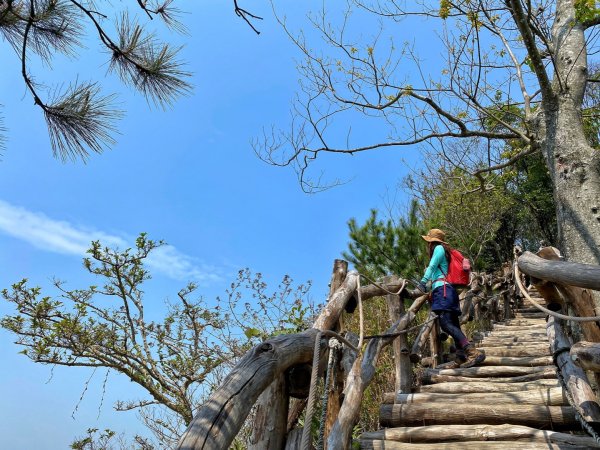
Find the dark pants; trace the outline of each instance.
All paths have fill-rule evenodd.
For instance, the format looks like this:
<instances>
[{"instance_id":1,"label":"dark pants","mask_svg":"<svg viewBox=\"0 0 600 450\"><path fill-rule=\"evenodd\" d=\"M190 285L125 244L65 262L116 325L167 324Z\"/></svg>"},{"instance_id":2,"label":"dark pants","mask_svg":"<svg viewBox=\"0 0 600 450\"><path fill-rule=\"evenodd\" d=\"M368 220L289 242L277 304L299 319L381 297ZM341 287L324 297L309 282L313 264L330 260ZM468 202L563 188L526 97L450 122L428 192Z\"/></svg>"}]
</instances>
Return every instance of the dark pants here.
<instances>
[{"instance_id":1,"label":"dark pants","mask_svg":"<svg viewBox=\"0 0 600 450\"><path fill-rule=\"evenodd\" d=\"M435 311L438 315L440 326L442 330L448 334L453 338L455 342L457 347L462 350L470 343L467 338L460 328L459 315L458 313L451 311Z\"/></svg>"}]
</instances>

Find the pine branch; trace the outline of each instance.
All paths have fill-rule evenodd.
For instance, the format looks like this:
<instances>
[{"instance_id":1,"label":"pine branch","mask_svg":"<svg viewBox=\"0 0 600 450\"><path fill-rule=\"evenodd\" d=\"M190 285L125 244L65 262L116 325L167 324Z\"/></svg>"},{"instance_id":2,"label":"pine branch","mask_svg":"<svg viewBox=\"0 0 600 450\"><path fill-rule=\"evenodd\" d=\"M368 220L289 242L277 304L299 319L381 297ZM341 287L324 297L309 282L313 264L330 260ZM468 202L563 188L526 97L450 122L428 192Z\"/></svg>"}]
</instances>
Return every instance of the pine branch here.
<instances>
[{"instance_id":1,"label":"pine branch","mask_svg":"<svg viewBox=\"0 0 600 450\"><path fill-rule=\"evenodd\" d=\"M112 105L115 95L102 96L96 83L71 84L64 93L57 93L52 101L43 107L54 155L60 157L62 161L80 159L85 160L89 154L88 149L101 154L105 148L115 142L112 136L117 131L113 123L122 116L122 112L113 108Z\"/></svg>"}]
</instances>

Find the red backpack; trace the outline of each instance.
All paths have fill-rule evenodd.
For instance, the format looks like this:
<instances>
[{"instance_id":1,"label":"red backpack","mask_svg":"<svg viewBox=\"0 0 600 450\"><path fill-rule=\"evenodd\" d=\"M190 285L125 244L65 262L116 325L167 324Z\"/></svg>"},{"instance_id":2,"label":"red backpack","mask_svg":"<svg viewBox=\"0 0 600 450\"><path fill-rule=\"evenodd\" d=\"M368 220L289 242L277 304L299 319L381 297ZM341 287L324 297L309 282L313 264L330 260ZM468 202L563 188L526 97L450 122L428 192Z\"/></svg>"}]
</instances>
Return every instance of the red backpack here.
<instances>
[{"instance_id":1,"label":"red backpack","mask_svg":"<svg viewBox=\"0 0 600 450\"><path fill-rule=\"evenodd\" d=\"M457 249L450 249L450 258L448 264L448 272L445 276L445 281L456 286L466 286L470 284L471 265L469 259L465 258Z\"/></svg>"}]
</instances>

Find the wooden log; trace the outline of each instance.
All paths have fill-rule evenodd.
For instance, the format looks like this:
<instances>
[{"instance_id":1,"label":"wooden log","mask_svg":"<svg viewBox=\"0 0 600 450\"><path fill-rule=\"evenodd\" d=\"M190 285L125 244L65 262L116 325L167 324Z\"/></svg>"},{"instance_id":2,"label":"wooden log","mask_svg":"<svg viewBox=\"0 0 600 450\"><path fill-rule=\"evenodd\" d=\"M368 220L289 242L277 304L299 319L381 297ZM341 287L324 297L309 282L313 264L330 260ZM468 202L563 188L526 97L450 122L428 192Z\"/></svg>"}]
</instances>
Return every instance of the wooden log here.
<instances>
[{"instance_id":1,"label":"wooden log","mask_svg":"<svg viewBox=\"0 0 600 450\"><path fill-rule=\"evenodd\" d=\"M385 427L430 425L473 424L488 424L492 425L508 423L533 427L543 429L565 429L577 425L574 408L559 406L523 405L505 404L477 404L459 405L452 403L434 402L436 403L416 403L408 405L396 404L391 405L383 404L380 409L380 424Z\"/></svg>"},{"instance_id":2,"label":"wooden log","mask_svg":"<svg viewBox=\"0 0 600 450\"><path fill-rule=\"evenodd\" d=\"M458 394L420 393L404 394L400 393L388 395L388 393L384 394L384 404L406 404L436 402L463 404L482 404L487 403L491 405L510 403L519 404L531 404L553 406L567 406L568 402L561 387L553 387L519 392L499 393L491 393L487 392L466 394L462 393Z\"/></svg>"},{"instance_id":3,"label":"wooden log","mask_svg":"<svg viewBox=\"0 0 600 450\"><path fill-rule=\"evenodd\" d=\"M406 334L402 334L395 339L392 343L395 365L395 388L397 392L410 392L412 385L412 366L408 349L408 340ZM388 312L391 323L395 323L400 320L401 316L405 312L404 301L399 295L387 294L386 301L388 308ZM389 277L384 277L384 282L389 283L392 281Z\"/></svg>"},{"instance_id":4,"label":"wooden log","mask_svg":"<svg viewBox=\"0 0 600 450\"><path fill-rule=\"evenodd\" d=\"M574 314L579 317L588 317L597 316L598 314L594 306L594 300L591 292L585 289L572 286L564 286L558 285L557 288L559 291L565 298L568 304L572 307ZM592 342L600 342L600 326L599 322L580 322L578 323L581 328L585 340Z\"/></svg>"},{"instance_id":5,"label":"wooden log","mask_svg":"<svg viewBox=\"0 0 600 450\"><path fill-rule=\"evenodd\" d=\"M434 327L435 323L432 319L437 315L431 311L430 312L426 320L427 324L421 327L412 347L410 357L411 362L416 363L421 361L424 348L431 333L432 328Z\"/></svg>"},{"instance_id":6,"label":"wooden log","mask_svg":"<svg viewBox=\"0 0 600 450\"><path fill-rule=\"evenodd\" d=\"M385 346L389 345L393 338L372 339L367 346L361 358L356 360L348 376L345 391L345 397L337 419L333 426L327 441L327 449L346 450L350 447L352 430L358 419L364 391L370 384L375 376L376 366L380 352ZM424 295L416 299L401 319L389 328L385 333L394 333L406 329L413 320L417 312L428 299L428 295Z\"/></svg>"},{"instance_id":7,"label":"wooden log","mask_svg":"<svg viewBox=\"0 0 600 450\"><path fill-rule=\"evenodd\" d=\"M520 366L477 366L468 368L446 369L426 369L424 372L424 376L429 376L435 374L439 375L458 376L463 376L476 378L497 377L511 377L543 372L556 369L552 364L551 366L526 367Z\"/></svg>"},{"instance_id":8,"label":"wooden log","mask_svg":"<svg viewBox=\"0 0 600 450\"><path fill-rule=\"evenodd\" d=\"M600 343L580 341L575 344L571 347L570 354L571 358L575 364L585 370L588 370L596 372L600 372Z\"/></svg>"},{"instance_id":9,"label":"wooden log","mask_svg":"<svg viewBox=\"0 0 600 450\"><path fill-rule=\"evenodd\" d=\"M430 358L431 363L430 366L434 368L442 362L442 347L440 337L440 333L439 320L436 319L432 328L429 336Z\"/></svg>"},{"instance_id":10,"label":"wooden log","mask_svg":"<svg viewBox=\"0 0 600 450\"><path fill-rule=\"evenodd\" d=\"M361 449L370 450L516 450L556 450L568 448L570 450L585 450L590 447L584 446L570 446L566 447L560 444L546 444L542 446L540 443L532 443L526 440L480 442L482 441L449 443L442 445L438 443L430 444L408 443L404 443L392 441L364 440L360 440Z\"/></svg>"},{"instance_id":11,"label":"wooden log","mask_svg":"<svg viewBox=\"0 0 600 450\"><path fill-rule=\"evenodd\" d=\"M578 445L590 448L600 448L599 444L590 436L578 435L563 433L550 430L541 430L525 426L505 424L499 425L460 425L456 425L409 427L400 427L363 433L360 440L381 440L412 443L431 443L444 442L477 441L493 442L498 441L514 441L525 440L533 443L558 444L573 445Z\"/></svg>"},{"instance_id":12,"label":"wooden log","mask_svg":"<svg viewBox=\"0 0 600 450\"><path fill-rule=\"evenodd\" d=\"M519 376L509 377L496 377L482 378L462 376L442 375L434 373L429 374L427 377L422 377L422 383L426 384L464 382L484 381L492 383L515 383L531 381L542 379L552 379L556 377L556 371L552 369L548 369L544 371Z\"/></svg>"},{"instance_id":13,"label":"wooden log","mask_svg":"<svg viewBox=\"0 0 600 450\"><path fill-rule=\"evenodd\" d=\"M552 351L557 353L556 360L566 384L567 389L572 396L574 403L578 406L585 421L600 424L600 407L592 390L583 369L573 363L568 352L556 350L568 349L572 346L562 328L561 321L551 316L548 321L547 329Z\"/></svg>"},{"instance_id":14,"label":"wooden log","mask_svg":"<svg viewBox=\"0 0 600 450\"><path fill-rule=\"evenodd\" d=\"M337 359L338 363L333 370L336 375L332 380L331 387L328 396L328 406L325 421L325 436L327 436L333 424L341 406L344 384L344 380L343 373L340 366L340 359ZM348 267L348 262L337 258L334 263L330 285L330 290L328 298L332 298L335 292L342 284L347 275ZM341 316L339 330L345 329ZM330 351L337 351L331 348ZM348 311L347 305L345 310Z\"/></svg>"},{"instance_id":15,"label":"wooden log","mask_svg":"<svg viewBox=\"0 0 600 450\"><path fill-rule=\"evenodd\" d=\"M508 357L490 356L486 356L486 360L479 366L505 366L509 365L514 366L525 366L529 367L538 366L547 366L552 364L552 356L528 357Z\"/></svg>"},{"instance_id":16,"label":"wooden log","mask_svg":"<svg viewBox=\"0 0 600 450\"><path fill-rule=\"evenodd\" d=\"M449 383L445 383L426 385L419 386L419 392L426 393L440 393L444 394L488 392L492 393L511 392L517 392L559 386L557 379L543 379L527 382L498 383L480 380L468 382Z\"/></svg>"},{"instance_id":17,"label":"wooden log","mask_svg":"<svg viewBox=\"0 0 600 450\"><path fill-rule=\"evenodd\" d=\"M554 261L541 258L530 252L524 252L518 259L518 266L521 271L533 277L550 281L558 284L574 286L596 290L600 290L600 267L596 265L584 264L567 261Z\"/></svg>"},{"instance_id":18,"label":"wooden log","mask_svg":"<svg viewBox=\"0 0 600 450\"><path fill-rule=\"evenodd\" d=\"M520 348L511 348L509 349L503 346L500 346L488 347L489 346L477 347L482 351L486 353L486 355L492 356L505 357L536 357L541 356L552 355L548 346L539 345L535 346Z\"/></svg>"},{"instance_id":19,"label":"wooden log","mask_svg":"<svg viewBox=\"0 0 600 450\"><path fill-rule=\"evenodd\" d=\"M286 441L284 450L301 450L301 444L303 428L295 428L289 432ZM314 450L314 447L311 442L310 446L310 450Z\"/></svg>"},{"instance_id":20,"label":"wooden log","mask_svg":"<svg viewBox=\"0 0 600 450\"><path fill-rule=\"evenodd\" d=\"M281 373L258 398L248 450L280 450L284 444L287 431L288 403L288 398L286 394L286 388L285 375Z\"/></svg>"}]
</instances>

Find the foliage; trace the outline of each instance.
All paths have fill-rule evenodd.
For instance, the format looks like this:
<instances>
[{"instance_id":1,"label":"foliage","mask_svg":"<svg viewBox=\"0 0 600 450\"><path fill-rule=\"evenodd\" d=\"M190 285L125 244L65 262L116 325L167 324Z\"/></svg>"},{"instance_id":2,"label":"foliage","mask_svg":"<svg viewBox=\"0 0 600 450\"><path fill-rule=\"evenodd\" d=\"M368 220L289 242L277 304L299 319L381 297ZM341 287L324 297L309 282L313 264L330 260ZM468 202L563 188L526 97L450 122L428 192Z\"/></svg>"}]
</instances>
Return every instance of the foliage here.
<instances>
[{"instance_id":1,"label":"foliage","mask_svg":"<svg viewBox=\"0 0 600 450\"><path fill-rule=\"evenodd\" d=\"M40 287L31 287L25 279L2 291L2 297L14 306L16 312L1 319L0 325L15 335L17 344L25 348L20 352L34 362L66 366L102 367L124 375L144 389L148 398L118 401L115 407L118 411L136 410L163 447L173 446L196 409L220 381L224 373L251 347L274 333L294 332L307 326L313 310L306 303L310 284L295 285L289 276L284 277L277 290L271 293L261 275L246 269L240 271L223 296L210 303L197 294L198 287L192 282L178 292L176 302L166 302L164 317L158 321L147 318L147 295L142 288L150 276L144 265L144 260L163 243L150 240L144 233L137 238L135 247L121 251L102 246L99 241L93 242L83 265L98 283L85 288L67 289L64 282L54 281L59 296L44 296Z\"/></svg>"},{"instance_id":2,"label":"foliage","mask_svg":"<svg viewBox=\"0 0 600 450\"><path fill-rule=\"evenodd\" d=\"M137 9L146 20L145 24L139 23L135 16L136 8L120 3L65 0L0 0L0 36L15 52L14 69L22 74L23 82L35 105L41 108L47 124L54 155L63 160L87 159L90 151L98 153L113 145L117 121L123 114L116 105L114 94L102 94L99 81L66 81L60 86L48 87L30 70L34 57L43 63L45 70L51 69L53 61L61 54L76 60L80 50L86 47L88 38L95 37L109 57L108 71L117 75L124 84L140 92L152 103L164 108L180 97L191 93L190 74L179 59L180 49L157 39L155 33L145 28L150 23L162 22L169 32L185 33L186 29L179 20L182 13L173 0L137 0ZM234 12L256 32L253 21L261 18L238 6L238 0L234 0ZM108 18L113 15L118 18L113 21Z\"/></svg>"},{"instance_id":3,"label":"foliage","mask_svg":"<svg viewBox=\"0 0 600 450\"><path fill-rule=\"evenodd\" d=\"M406 216L398 219L397 223L390 218L384 220L378 219L378 211L373 209L370 216L363 225L359 226L353 217L348 222L350 242L348 244L348 251L343 252L343 257L353 264L358 271L373 278L394 274L409 278L419 273L426 264L425 246L420 236L426 233L419 215L419 209L417 201L413 200Z\"/></svg>"}]
</instances>

